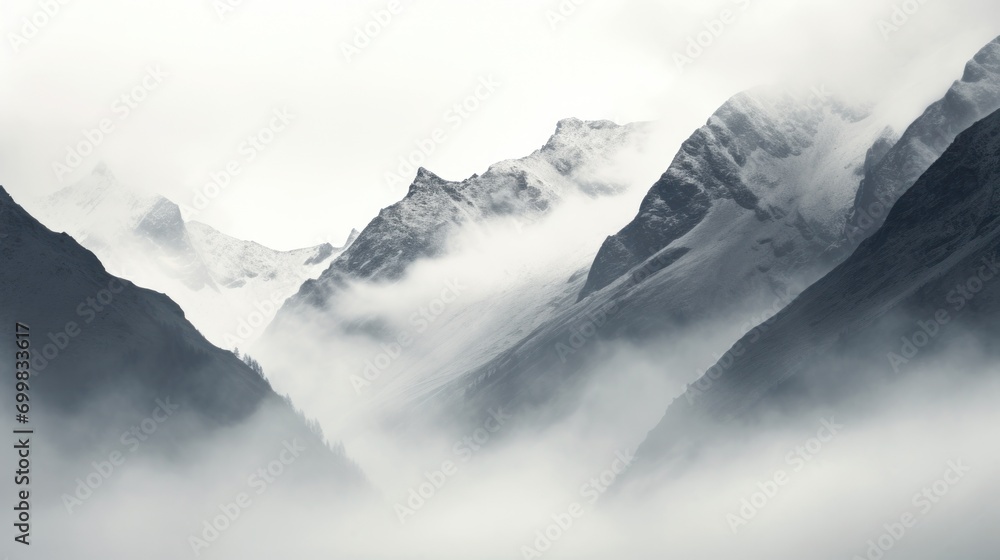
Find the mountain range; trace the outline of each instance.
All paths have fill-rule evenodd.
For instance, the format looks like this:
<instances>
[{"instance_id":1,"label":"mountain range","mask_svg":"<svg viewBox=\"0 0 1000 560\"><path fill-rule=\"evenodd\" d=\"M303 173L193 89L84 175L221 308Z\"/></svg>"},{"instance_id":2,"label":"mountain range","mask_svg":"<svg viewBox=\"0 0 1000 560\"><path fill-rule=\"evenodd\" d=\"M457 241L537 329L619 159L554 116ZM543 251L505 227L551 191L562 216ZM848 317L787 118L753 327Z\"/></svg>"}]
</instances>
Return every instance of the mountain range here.
<instances>
[{"instance_id":1,"label":"mountain range","mask_svg":"<svg viewBox=\"0 0 1000 560\"><path fill-rule=\"evenodd\" d=\"M218 510L192 507L165 520L159 507L121 509L126 502L113 503L112 496L137 490L148 496L161 495L161 508L173 508L166 496L193 504L212 495L220 499L246 477L231 473L251 472L288 449L296 449L295 475L286 478L287 489L302 484L328 503L344 497L372 495L364 476L339 445L329 443L315 424L307 420L284 398L275 393L260 372L229 351L216 348L187 321L181 308L166 296L109 274L97 257L65 233L58 234L44 227L0 188L0 251L5 265L0 271L1 320L28 335L18 338L20 351L28 352L29 372L29 424L20 427L34 430L32 502L38 526L51 527L65 535L98 531L103 520L114 518L159 525L164 535L176 534L176 546L169 547L174 557L190 553L187 534L201 534L201 516L218 515ZM42 556L60 550L60 539L37 539ZM103 538L90 541L95 547L110 552L124 544ZM6 379L14 379L13 359L0 366ZM5 399L0 407L13 418L14 398ZM13 357L15 336L3 344ZM190 484L179 484L174 476L188 477ZM166 467L151 468L158 460ZM73 518L75 511L90 514Z\"/></svg>"},{"instance_id":2,"label":"mountain range","mask_svg":"<svg viewBox=\"0 0 1000 560\"><path fill-rule=\"evenodd\" d=\"M523 158L495 163L484 172L460 181L448 181L421 167L403 199L381 211L317 279L306 282L298 294L288 300L262 338L257 354L276 371L311 369L318 384L308 394L341 395L345 401L327 409L346 410L367 399L414 401L423 399L525 335L559 309L571 305L584 279L583 273L598 244L593 223L612 223L635 195L635 186L651 174L657 154L646 148L651 134L649 125L567 119L559 122L553 135L537 151ZM290 355L299 356L296 363L282 363ZM577 212L587 212L592 221L579 219ZM397 353L400 336L407 341ZM295 384L307 376L296 374ZM443 292L447 303L438 300Z\"/></svg>"},{"instance_id":3,"label":"mountain range","mask_svg":"<svg viewBox=\"0 0 1000 560\"><path fill-rule=\"evenodd\" d=\"M203 223L185 221L178 205L166 198L123 185L104 164L99 164L90 176L33 204L40 219L54 229L68 232L96 254L106 266L139 284L165 293L180 304L188 317L212 343L231 349L252 346L279 306L307 280L320 274L353 240L356 234L352 234L344 248L336 248L328 243L295 251L276 251L251 241L243 241L226 235Z\"/></svg>"},{"instance_id":4,"label":"mountain range","mask_svg":"<svg viewBox=\"0 0 1000 560\"><path fill-rule=\"evenodd\" d=\"M881 387L896 384L950 352L966 359L996 363L997 315L1000 311L1000 143L1000 114L999 110L960 134L944 154L898 199L883 223L848 259L803 292L776 316L769 328L742 337L706 375L691 385L669 408L638 451L638 472L655 472L669 461L688 456L694 448L712 441L709 437L692 436L761 418L777 410L804 409L817 410L857 405L880 406L865 400L865 395L878 394ZM945 366L952 382L966 375L959 365Z\"/></svg>"},{"instance_id":5,"label":"mountain range","mask_svg":"<svg viewBox=\"0 0 1000 560\"><path fill-rule=\"evenodd\" d=\"M844 259L881 223L876 216L858 220L874 209L870 200L876 197L886 209L931 165L961 130L1000 108L1000 42L993 40L967 64L963 77L897 138L870 109L848 105L832 94L818 94L816 89L794 92L757 89L736 95L684 143L668 169L643 199L637 216L618 233L607 238L590 267L579 301L491 360L474 369L450 387L445 397L470 411L519 402L543 408L607 348L606 341L662 340L706 325L733 338L700 368L703 373L726 351L731 341L770 327L774 315ZM693 370L667 373L690 383L699 377ZM582 341L577 332L586 328L594 331Z\"/></svg>"},{"instance_id":6,"label":"mountain range","mask_svg":"<svg viewBox=\"0 0 1000 560\"><path fill-rule=\"evenodd\" d=\"M239 538L221 539L217 551L236 557L278 554L255 548L255 531L273 530L309 551L315 534L367 551L373 528L409 507L413 516L440 493L430 510L476 488L475 472L514 496L545 468L518 455L495 471L464 462L473 455L495 457L581 441L633 437L611 417L588 417L595 399L627 418L642 406L656 406L657 424L643 427L636 457L618 452L612 466L580 489L616 485L646 499L711 454L727 452L735 439L833 410L871 418L914 381L931 379L930 388L980 381L978 370L995 371L1000 303L1000 43L999 37L979 51L944 95L897 135L876 106L853 103L823 88L759 87L732 96L669 157L655 149L653 125L564 119L538 151L453 182L420 167L403 199L385 208L340 248L325 244L293 251L276 251L183 218L178 204L124 185L103 164L81 182L32 203L37 220L0 187L0 320L30 333L30 358L0 363L0 373L12 379L15 365L30 370L31 426L39 435L35 506L43 524L80 538L120 524L143 524L171 536L164 558L186 555L237 524L229 509L252 477L278 464L282 474L266 477L270 503L295 504L267 520L246 512ZM657 379L642 396L615 386L632 368ZM128 469L106 471L139 432ZM437 536L398 518L410 543ZM120 554L115 538L101 538L101 554ZM66 555L57 542L41 548L50 557ZM88 507L97 512L77 524L72 514ZM13 399L4 399L0 411L13 417ZM8 336L9 354L25 348ZM214 520L220 511L229 518L224 530ZM691 355L704 362L702 368L687 367ZM692 518L705 511L684 503ZM561 512L550 519L567 531Z\"/></svg>"}]
</instances>

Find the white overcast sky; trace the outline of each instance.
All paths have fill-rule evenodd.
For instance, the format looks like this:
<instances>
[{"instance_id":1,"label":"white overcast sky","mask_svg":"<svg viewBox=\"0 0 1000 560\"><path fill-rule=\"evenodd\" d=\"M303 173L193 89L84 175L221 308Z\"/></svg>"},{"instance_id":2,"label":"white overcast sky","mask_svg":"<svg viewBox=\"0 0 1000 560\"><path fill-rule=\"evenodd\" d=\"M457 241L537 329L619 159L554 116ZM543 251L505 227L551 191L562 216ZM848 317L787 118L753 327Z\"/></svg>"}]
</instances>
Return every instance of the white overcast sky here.
<instances>
[{"instance_id":1,"label":"white overcast sky","mask_svg":"<svg viewBox=\"0 0 1000 560\"><path fill-rule=\"evenodd\" d=\"M231 159L241 159L240 143L267 124L273 109L287 106L296 118L198 217L230 234L285 249L328 239L335 243L405 194L405 186L389 187L383 178L413 146L439 126L449 135L424 165L447 179L462 179L499 160L524 156L543 144L560 118L656 120L670 132L673 147L662 155L665 170L677 146L729 96L753 85L795 80L859 92L881 101L898 126L906 124L961 74L962 63L1000 32L1000 5L994 0L925 0L905 24L886 41L879 29L879 19L888 20L899 0L755 0L579 1L575 11L553 28L547 13L574 3L569 0L522 1L506 0L400 1L403 8L349 64L341 49L389 1L245 0L221 19L212 0L70 0L15 52L10 37L41 9L39 0L0 0L0 125L0 181L19 199L50 193L86 175L102 159L123 182L186 203ZM105 117L116 127L75 172L58 181L51 165ZM695 62L679 74L671 56L726 8L736 17ZM456 131L444 119L449 107L473 92L480 78L490 76L501 85ZM139 85L149 66L158 66L168 75L124 120L111 109L115 99Z\"/></svg>"}]
</instances>

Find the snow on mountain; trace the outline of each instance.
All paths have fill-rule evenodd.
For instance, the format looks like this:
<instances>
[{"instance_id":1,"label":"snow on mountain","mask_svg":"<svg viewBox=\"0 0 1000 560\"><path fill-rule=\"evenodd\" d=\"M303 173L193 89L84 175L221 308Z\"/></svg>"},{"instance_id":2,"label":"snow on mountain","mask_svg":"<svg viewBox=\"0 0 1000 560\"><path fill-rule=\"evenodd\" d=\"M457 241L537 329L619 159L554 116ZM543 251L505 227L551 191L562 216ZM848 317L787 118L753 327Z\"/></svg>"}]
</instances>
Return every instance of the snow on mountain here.
<instances>
[{"instance_id":1,"label":"snow on mountain","mask_svg":"<svg viewBox=\"0 0 1000 560\"><path fill-rule=\"evenodd\" d=\"M584 326L592 328L596 317L604 317L595 335L598 340L644 339L682 334L707 324L726 341L702 367L708 367L731 343L788 304L804 288L831 270L845 255L844 228L863 192L887 174L915 179L929 165L927 144L946 148L934 135L956 133L974 115L1000 98L1000 87L991 76L998 43L992 42L967 65L966 78L910 128L899 143L878 117L862 109L848 107L834 97L757 90L735 96L684 144L672 164L646 196L634 221L606 240L592 266L577 306L565 309L530 335L453 385L450 392L468 410L514 401L544 403L551 395L541 388L558 384L590 364L601 345L593 341L577 346L572 337ZM695 370L667 373L681 382L692 381Z\"/></svg>"},{"instance_id":2,"label":"snow on mountain","mask_svg":"<svg viewBox=\"0 0 1000 560\"><path fill-rule=\"evenodd\" d=\"M457 182L444 180L426 169L420 168L404 199L382 210L359 235L357 239L318 280L306 284L291 304L309 303L321 308L334 290L347 279L380 281L399 279L411 264L419 259L437 257L443 253L450 236L463 224L478 223L491 218L513 217L529 223L546 214L565 197L580 194L595 197L621 193L627 186L601 172L619 152L635 145L638 137L649 132L639 123L621 126L609 121L584 122L577 119L566 119L558 123L556 132L542 148L525 158L500 162L490 167L485 173Z\"/></svg>"},{"instance_id":3,"label":"snow on mountain","mask_svg":"<svg viewBox=\"0 0 1000 560\"><path fill-rule=\"evenodd\" d=\"M847 259L778 314L770 326L740 340L712 378L703 377L670 407L657 427L651 431L639 454L648 469L678 453L681 442L699 427L746 417L756 411L789 407L788 399L808 408L855 398L881 383L892 383L923 363L932 363L935 355L957 348L965 357L983 351L996 359L997 316L1000 312L1000 260L1000 110L966 130L896 203L882 226Z\"/></svg>"},{"instance_id":4,"label":"snow on mountain","mask_svg":"<svg viewBox=\"0 0 1000 560\"><path fill-rule=\"evenodd\" d=\"M582 298L606 286L659 251L671 245L695 247L712 239L694 231L698 226L713 222L712 231L722 224L712 217L726 213L725 222L733 218L746 225L726 228L734 238L744 234L762 246L763 252L790 254L808 258L819 248L830 243L854 197L854 186L866 154L858 148L870 146L883 127L864 110L848 107L810 92L773 94L761 90L737 95L721 107L704 126L687 140L666 172L650 190L634 221L606 241L592 266ZM770 270L775 263L765 255L757 261ZM687 245L678 240L687 237Z\"/></svg>"},{"instance_id":5,"label":"snow on mountain","mask_svg":"<svg viewBox=\"0 0 1000 560\"><path fill-rule=\"evenodd\" d=\"M602 340L643 340L687 332L725 317L760 317L778 310L811 280L825 272L819 256L837 239L854 197L853 191L875 139L886 136L884 125L866 110L808 92L758 89L735 96L685 142L670 167L643 199L638 216L617 235L606 239L591 269L576 305L566 306L488 363L476 367L444 393L469 411L504 403L539 404L546 402L555 386L564 394L575 374L591 365ZM728 343L743 334L741 322L730 320L724 327ZM667 372L675 379L694 372Z\"/></svg>"},{"instance_id":6,"label":"snow on mountain","mask_svg":"<svg viewBox=\"0 0 1000 560\"><path fill-rule=\"evenodd\" d=\"M317 280L309 282L284 306L255 351L270 370L296 372L276 382L308 410L324 409L329 415L394 398L412 402L437 390L526 335L562 307L571 306L606 228L620 227L641 192L638 189L658 173L660 155L649 149L650 127L564 119L541 149L526 157L494 164L486 172L455 183L420 168L405 198L383 210ZM279 365L291 353L299 363ZM308 409L309 399L317 400L316 409Z\"/></svg>"},{"instance_id":7,"label":"snow on mountain","mask_svg":"<svg viewBox=\"0 0 1000 560\"><path fill-rule=\"evenodd\" d=\"M109 268L138 283L166 293L181 305L192 322L213 342L227 348L251 346L279 306L308 279L318 276L341 251L328 244L294 251L276 251L253 242L235 239L197 222L185 222L177 205L163 197L144 193L121 184L102 163L87 178L54 194L38 204L39 214L48 226L68 232L97 254Z\"/></svg>"},{"instance_id":8,"label":"snow on mountain","mask_svg":"<svg viewBox=\"0 0 1000 560\"><path fill-rule=\"evenodd\" d=\"M844 229L842 249L848 252L882 224L892 203L922 175L953 141L960 132L1000 108L1000 36L983 48L967 64L962 78L954 83L942 99L929 106L924 113L909 126L900 139L877 164L868 168L857 192L853 208ZM884 146L876 146L875 150L884 150Z\"/></svg>"},{"instance_id":9,"label":"snow on mountain","mask_svg":"<svg viewBox=\"0 0 1000 560\"><path fill-rule=\"evenodd\" d=\"M37 539L43 557L59 557L52 550L83 539L89 550L132 550L127 556L154 557L134 551L140 542L122 543L119 537L93 539L110 516L126 515L131 522L156 524L172 558L191 553L188 534L201 534L200 519L218 514L218 505L235 483L245 486L246 476L276 457L293 439L304 452L296 462L295 474L282 481L286 489L296 480L341 499L367 487L361 474L340 449L334 449L258 374L232 353L213 346L186 320L181 308L166 296L110 275L95 255L67 235L49 231L20 207L0 187L0 319L11 327L6 348L14 356L14 325L21 322L30 362L30 427L45 436L33 438L31 488L33 521L43 526L60 528L61 539ZM0 365L3 377L14 380L13 359ZM0 404L0 408L13 417L13 397ZM135 508L136 500L159 503L157 508ZM161 508L172 511L164 520Z\"/></svg>"},{"instance_id":10,"label":"snow on mountain","mask_svg":"<svg viewBox=\"0 0 1000 560\"><path fill-rule=\"evenodd\" d=\"M200 385L204 391L189 394L203 414L223 424L250 415L270 392L269 384L229 352L214 347L188 323L181 308L168 297L110 275L95 254L80 246L70 235L51 232L15 203L8 193L0 187L0 248L6 265L0 273L0 294L3 298L4 320L28 322L38 336L32 365L37 377L31 388L48 397L52 414L69 413L83 409L88 399L99 399L117 383L151 393L167 394L166 386ZM173 377L155 373L165 368L178 370ZM200 381L196 378L213 368L218 372ZM167 349L176 348L182 353L173 356ZM76 322L78 328L67 328L70 319ZM208 406L212 398L225 401ZM45 333L58 333L47 339Z\"/></svg>"},{"instance_id":11,"label":"snow on mountain","mask_svg":"<svg viewBox=\"0 0 1000 560\"><path fill-rule=\"evenodd\" d=\"M193 290L216 287L203 263L199 262L186 230L179 207L162 197L127 188L118 181L104 164L99 164L90 175L79 182L63 189L36 205L42 220L57 229L64 230L103 257L111 268L127 269L135 254L151 253L151 260L164 273Z\"/></svg>"}]
</instances>

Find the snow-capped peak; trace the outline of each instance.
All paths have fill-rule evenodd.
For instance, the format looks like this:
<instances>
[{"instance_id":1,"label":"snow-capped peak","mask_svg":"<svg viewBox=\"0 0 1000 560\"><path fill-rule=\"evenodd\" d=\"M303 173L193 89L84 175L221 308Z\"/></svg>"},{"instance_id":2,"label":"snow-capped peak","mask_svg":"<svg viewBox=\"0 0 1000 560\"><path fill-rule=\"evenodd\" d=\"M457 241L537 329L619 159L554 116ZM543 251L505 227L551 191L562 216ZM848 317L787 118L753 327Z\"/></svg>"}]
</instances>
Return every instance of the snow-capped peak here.
<instances>
[{"instance_id":1,"label":"snow-capped peak","mask_svg":"<svg viewBox=\"0 0 1000 560\"><path fill-rule=\"evenodd\" d=\"M98 256L109 270L138 284L166 293L181 305L189 319L214 343L224 347L249 346L259 335L273 311L249 325L249 318L259 308L276 309L306 281L319 275L342 250L327 244L291 251L276 251L254 242L236 239L200 222L185 222L178 206L166 198L122 184L105 164L99 164L90 175L39 202L37 216L51 228L66 231ZM352 232L351 243L358 233Z\"/></svg>"},{"instance_id":2,"label":"snow-capped peak","mask_svg":"<svg viewBox=\"0 0 1000 560\"><path fill-rule=\"evenodd\" d=\"M608 285L667 246L676 245L714 212L749 212L744 235L770 240L777 246L796 247L803 259L815 249L832 243L853 200L858 170L862 167L867 148L883 128L864 107L851 106L832 95L812 90L758 88L733 96L710 117L708 123L686 140L668 169L647 194L634 221L608 239L595 260L581 298ZM709 229L700 243L717 247L721 243ZM747 262L746 274L759 266L770 271L774 262ZM734 227L733 216L712 227ZM745 254L753 260L754 251Z\"/></svg>"},{"instance_id":3,"label":"snow-capped peak","mask_svg":"<svg viewBox=\"0 0 1000 560\"><path fill-rule=\"evenodd\" d=\"M944 152L961 132L1000 108L1000 36L986 45L966 64L962 79L955 82L940 100L932 104L904 132L897 143L888 150L876 165L868 167L858 190L853 208L844 226L842 239L839 243L839 252L847 253L865 238L872 234L885 219L889 208Z\"/></svg>"}]
</instances>

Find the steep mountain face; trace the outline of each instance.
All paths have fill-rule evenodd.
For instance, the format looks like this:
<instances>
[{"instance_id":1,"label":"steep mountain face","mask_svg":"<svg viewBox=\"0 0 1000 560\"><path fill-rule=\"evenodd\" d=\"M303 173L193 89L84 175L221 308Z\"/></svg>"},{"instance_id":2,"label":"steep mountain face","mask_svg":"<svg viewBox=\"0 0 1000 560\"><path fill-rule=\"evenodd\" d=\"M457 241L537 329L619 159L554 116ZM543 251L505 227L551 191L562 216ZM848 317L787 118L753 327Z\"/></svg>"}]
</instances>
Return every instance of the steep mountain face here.
<instances>
[{"instance_id":1,"label":"steep mountain face","mask_svg":"<svg viewBox=\"0 0 1000 560\"><path fill-rule=\"evenodd\" d=\"M942 99L929 106L925 112L909 126L900 139L880 160L878 164L867 167L845 227L841 247L848 252L881 225L895 200L920 177L954 140L958 134L976 122L1000 108L1000 36L982 49L967 64L962 78L954 83ZM884 144L872 148L878 152L886 149Z\"/></svg>"},{"instance_id":2,"label":"steep mountain face","mask_svg":"<svg viewBox=\"0 0 1000 560\"><path fill-rule=\"evenodd\" d=\"M199 446L226 432L234 438L244 424L268 420L275 428L256 432L257 442L246 448L234 441L232 455L222 463L240 476L253 465L239 462L282 449L282 441L298 438L312 449L310 458L303 460L303 469L341 489L364 486L361 474L340 452L332 451L286 401L273 392L269 384L231 352L214 347L186 320L181 309L165 295L142 288L108 273L94 254L81 247L69 235L50 232L19 206L0 188L0 254L5 265L0 270L0 320L12 326L18 321L29 329L31 418L33 426L45 434L49 464L40 470L37 487L62 510L59 494L74 489L73 477L88 473L90 461L122 446L122 433L144 421L157 406L156 424L141 424L147 435L160 431L146 446L194 462L205 450ZM5 376L13 380L13 359L1 367ZM2 344L10 356L14 356L13 334ZM6 409L13 404L13 397L2 405Z\"/></svg>"},{"instance_id":3,"label":"steep mountain face","mask_svg":"<svg viewBox=\"0 0 1000 560\"><path fill-rule=\"evenodd\" d=\"M784 223L798 230L766 244L820 244L833 242L831 227L847 208L853 193L848 190L859 167L858 142L872 142L872 119L862 110L849 108L815 94L774 94L758 91L739 94L722 106L707 123L686 141L666 172L647 194L634 220L604 243L590 271L581 299L603 288L687 234L721 206L730 206L739 215L752 215L758 224Z\"/></svg>"},{"instance_id":4,"label":"steep mountain face","mask_svg":"<svg viewBox=\"0 0 1000 560\"><path fill-rule=\"evenodd\" d=\"M954 86L944 100L934 104L900 141L875 119L825 96L767 95L759 91L736 96L685 143L669 169L648 193L637 217L616 235L607 239L592 266L578 305L562 312L495 359L474 370L452 387L471 410L511 401L545 403L552 391L592 362L600 341L664 336L724 317L723 331L734 318L757 318L732 331L733 341L791 301L797 293L833 268L860 239L848 240L843 227L862 200L889 176L908 186L974 116L1000 102L1000 85L995 80L997 41L992 42L968 64L965 79ZM595 329L595 334L579 345L580 328Z\"/></svg>"},{"instance_id":5,"label":"steep mountain face","mask_svg":"<svg viewBox=\"0 0 1000 560\"><path fill-rule=\"evenodd\" d=\"M443 180L424 168L420 168L404 199L382 210L360 234L355 242L314 282L308 282L290 303L292 307L304 304L322 308L346 280L385 281L399 279L411 264L420 259L441 256L452 234L462 225L478 223L491 218L512 217L529 223L546 214L566 196L581 194L594 197L619 193L625 185L593 175L593 170L646 134L646 128L639 124L621 126L609 121L584 122L577 119L566 119L558 123L556 132L543 147L526 158L501 162L490 167L485 173L457 182Z\"/></svg>"},{"instance_id":6,"label":"steep mountain face","mask_svg":"<svg viewBox=\"0 0 1000 560\"><path fill-rule=\"evenodd\" d=\"M194 324L214 343L228 347L252 345L275 310L308 279L318 276L341 251L328 244L295 251L276 251L252 242L239 240L225 235L204 224L184 221L177 205L163 197L145 194L123 186L102 163L89 177L56 193L40 204L39 214L50 227L67 231L99 256L112 270L140 284L167 293L180 304ZM271 310L258 318L262 308Z\"/></svg>"},{"instance_id":7,"label":"steep mountain face","mask_svg":"<svg viewBox=\"0 0 1000 560\"><path fill-rule=\"evenodd\" d=\"M466 409L476 410L502 403L542 404L592 362L603 341L670 336L728 316L733 339L743 334L735 317L760 317L781 308L796 292L827 270L819 256L838 238L865 163L878 156L868 149L880 138L891 144L883 125L866 111L850 108L834 99L783 91L756 90L735 96L686 142L668 170L644 199L639 215L617 235L607 239L592 266L579 303L567 307L491 361L475 369L450 388Z\"/></svg>"},{"instance_id":8,"label":"steep mountain face","mask_svg":"<svg viewBox=\"0 0 1000 560\"><path fill-rule=\"evenodd\" d=\"M974 340L996 359L997 317L1000 313L1000 130L1000 110L959 135L951 147L895 204L881 228L867 240L845 261L781 311L769 328L744 337L715 369L715 376L702 378L668 409L661 423L650 433L639 454L650 468L676 451L678 445L701 424L728 422L764 409L775 410L788 406L787 399L812 405L832 402L870 390L873 384L903 375L960 341L968 348Z\"/></svg>"}]
</instances>

